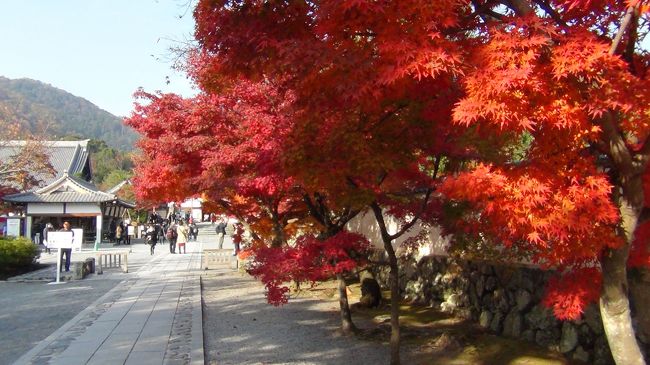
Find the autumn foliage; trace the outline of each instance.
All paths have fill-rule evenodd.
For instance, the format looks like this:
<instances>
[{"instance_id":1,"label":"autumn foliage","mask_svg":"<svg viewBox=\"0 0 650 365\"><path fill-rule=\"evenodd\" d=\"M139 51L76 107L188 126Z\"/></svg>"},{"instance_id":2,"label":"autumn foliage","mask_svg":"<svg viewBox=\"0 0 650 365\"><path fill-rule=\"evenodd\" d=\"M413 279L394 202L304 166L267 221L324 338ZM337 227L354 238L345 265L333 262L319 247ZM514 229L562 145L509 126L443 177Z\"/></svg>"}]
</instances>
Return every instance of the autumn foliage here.
<instances>
[{"instance_id":1,"label":"autumn foliage","mask_svg":"<svg viewBox=\"0 0 650 365\"><path fill-rule=\"evenodd\" d=\"M277 248L262 246L253 250L254 258L248 271L253 275L259 278L266 286L268 302L275 305L287 303L289 296L288 282L305 282L313 284L320 281L334 278L338 274L347 274L357 268L367 255L369 244L366 238L361 235L344 231L327 239L321 240L311 235L299 236L294 245Z\"/></svg>"},{"instance_id":2,"label":"autumn foliage","mask_svg":"<svg viewBox=\"0 0 650 365\"><path fill-rule=\"evenodd\" d=\"M340 246L349 239L320 242L303 235L293 246L285 244L301 229L287 229L291 220L314 232L326 230L331 211L348 213L371 207L381 226L384 214L396 216L406 231L416 217L442 226L462 244L470 239L563 273L562 278L550 282L545 301L560 318L577 318L586 304L600 298L604 320L623 323L607 335L626 344L614 357L624 364L628 353L638 361L629 310L615 311L607 303L627 302L625 267L648 265L648 162L650 158L650 84L647 73L650 57L639 45L648 30L648 1L579 0L443 1L249 1L201 0L195 10L197 47L190 52L188 70L203 92L195 98L184 100L172 95L142 94L151 104L141 105L129 122L144 135L139 190L140 197L180 196L205 190L212 201L220 201L262 228L260 232L274 237L274 248L262 247L255 254L255 272L266 284L272 302L286 301L286 280L310 281L349 269L346 258L327 250L347 251ZM395 236L383 234L387 252Z\"/></svg>"}]
</instances>

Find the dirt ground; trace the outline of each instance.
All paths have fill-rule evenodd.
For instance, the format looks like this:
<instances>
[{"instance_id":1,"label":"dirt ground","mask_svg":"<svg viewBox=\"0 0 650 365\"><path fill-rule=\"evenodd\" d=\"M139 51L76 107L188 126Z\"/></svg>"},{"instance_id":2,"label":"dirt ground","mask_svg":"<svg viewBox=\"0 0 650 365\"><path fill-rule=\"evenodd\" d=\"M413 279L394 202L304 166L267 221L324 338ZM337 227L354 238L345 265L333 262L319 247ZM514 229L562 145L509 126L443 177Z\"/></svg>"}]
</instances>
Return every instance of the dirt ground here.
<instances>
[{"instance_id":1,"label":"dirt ground","mask_svg":"<svg viewBox=\"0 0 650 365\"><path fill-rule=\"evenodd\" d=\"M401 350L402 363L417 365L494 365L500 364L517 365L555 365L574 364L559 353L519 340L500 337L490 333L469 320L465 320L429 307L414 306L403 302L400 308L401 342ZM352 306L353 318L356 325L363 329L358 337L363 341L379 342L387 347L390 335L390 305L384 304L376 309L369 309ZM329 301L337 301L338 296L335 282L325 282L313 288L302 290L295 294L299 297L307 296ZM360 288L358 284L349 285L349 301L353 304L358 302L360 297ZM383 292L384 298L389 298L389 292Z\"/></svg>"}]
</instances>

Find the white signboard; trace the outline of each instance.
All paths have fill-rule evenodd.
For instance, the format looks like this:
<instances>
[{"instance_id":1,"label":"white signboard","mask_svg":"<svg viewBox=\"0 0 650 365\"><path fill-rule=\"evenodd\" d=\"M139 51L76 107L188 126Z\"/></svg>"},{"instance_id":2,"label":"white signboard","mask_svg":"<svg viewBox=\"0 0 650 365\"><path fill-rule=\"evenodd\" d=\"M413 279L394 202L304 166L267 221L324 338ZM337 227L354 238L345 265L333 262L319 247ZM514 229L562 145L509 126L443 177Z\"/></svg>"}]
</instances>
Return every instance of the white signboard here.
<instances>
[{"instance_id":1,"label":"white signboard","mask_svg":"<svg viewBox=\"0 0 650 365\"><path fill-rule=\"evenodd\" d=\"M68 231L64 232L60 231L49 231L48 234L48 248L73 248L73 232Z\"/></svg>"},{"instance_id":2,"label":"white signboard","mask_svg":"<svg viewBox=\"0 0 650 365\"><path fill-rule=\"evenodd\" d=\"M7 218L7 236L12 236L16 237L20 236L20 219L13 219L9 218L8 220Z\"/></svg>"},{"instance_id":3,"label":"white signboard","mask_svg":"<svg viewBox=\"0 0 650 365\"><path fill-rule=\"evenodd\" d=\"M135 227L131 225L130 225L128 226L127 227L127 235L130 236L135 236Z\"/></svg>"},{"instance_id":4,"label":"white signboard","mask_svg":"<svg viewBox=\"0 0 650 365\"><path fill-rule=\"evenodd\" d=\"M83 229L77 228L73 228L72 230L74 233L73 242L73 246L71 247L77 251L81 251L82 247L83 239Z\"/></svg>"}]
</instances>

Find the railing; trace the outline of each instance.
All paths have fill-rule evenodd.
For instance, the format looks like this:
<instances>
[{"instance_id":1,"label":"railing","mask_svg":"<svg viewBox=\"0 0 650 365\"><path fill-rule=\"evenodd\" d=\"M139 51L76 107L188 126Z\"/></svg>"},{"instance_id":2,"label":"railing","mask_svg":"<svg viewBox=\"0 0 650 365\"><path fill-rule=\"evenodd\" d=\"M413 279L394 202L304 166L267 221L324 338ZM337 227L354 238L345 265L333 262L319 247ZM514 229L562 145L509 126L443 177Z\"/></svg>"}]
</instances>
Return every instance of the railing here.
<instances>
[{"instance_id":1,"label":"railing","mask_svg":"<svg viewBox=\"0 0 650 365\"><path fill-rule=\"evenodd\" d=\"M121 268L124 273L128 273L128 255L130 251L126 250L122 251L113 250L111 251L100 251L96 252L96 274L103 274L103 269L116 268Z\"/></svg>"}]
</instances>

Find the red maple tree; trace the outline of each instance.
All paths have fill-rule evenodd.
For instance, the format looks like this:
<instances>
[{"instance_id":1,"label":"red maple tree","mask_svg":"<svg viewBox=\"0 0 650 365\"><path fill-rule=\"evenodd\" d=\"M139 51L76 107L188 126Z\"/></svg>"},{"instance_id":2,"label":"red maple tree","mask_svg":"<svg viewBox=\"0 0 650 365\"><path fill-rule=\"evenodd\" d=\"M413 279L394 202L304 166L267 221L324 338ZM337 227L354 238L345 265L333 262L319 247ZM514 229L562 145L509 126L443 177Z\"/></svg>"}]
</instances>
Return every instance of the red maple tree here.
<instances>
[{"instance_id":1,"label":"red maple tree","mask_svg":"<svg viewBox=\"0 0 650 365\"><path fill-rule=\"evenodd\" d=\"M144 136L138 143L143 153L137 162L135 184L137 194L141 201L179 200L202 193L204 198L218 205L227 213L247 223L261 237L268 237L274 246L280 246L285 240L284 228L290 220L303 215L296 202L300 202L300 196L295 194L295 184L291 178L283 175L276 162L277 144L281 143L284 127L282 114L273 110L288 100L284 95L278 95L270 85L240 82L226 92L216 95L201 94L193 98L185 99L173 94L155 95L140 91L136 95L144 100L126 122Z\"/></svg>"},{"instance_id":2,"label":"red maple tree","mask_svg":"<svg viewBox=\"0 0 650 365\"><path fill-rule=\"evenodd\" d=\"M360 260L364 251L364 240L352 240L341 230L357 211L346 207L337 208L330 205L328 199L316 192L309 193L284 171L282 152L289 143L287 134L296 119L291 106L293 99L290 93L281 93L268 82L251 82L243 80L236 82L231 81L224 87L211 93L203 93L193 99L183 99L175 95L155 95L142 92L137 94L147 102L139 104L135 113L126 121L143 135L140 145L143 155L137 166L139 177L134 181L141 200L179 199L201 192L208 206L217 206L220 211L236 217L252 231L255 242L251 249L253 260L252 273L261 278L268 288L267 295L269 302L279 305L288 299L284 282L291 280L301 281L336 276L342 283L344 273L350 270L351 263ZM292 264L294 255L313 256L317 253L324 256L319 262L334 265L337 269L327 271L326 265L316 266L316 262L289 270L277 269ZM353 329L346 293L343 285L341 305L343 327ZM357 253L354 259L341 254L331 255L337 249ZM297 244L287 245L289 239L294 240L301 234ZM321 276L313 275L318 268Z\"/></svg>"},{"instance_id":3,"label":"red maple tree","mask_svg":"<svg viewBox=\"0 0 650 365\"><path fill-rule=\"evenodd\" d=\"M464 171L456 178L448 180L442 189L449 199L468 202L475 213L464 216L463 229L482 233L520 252L530 250L532 260L579 276L599 266L603 281L567 281L584 285L585 294L567 304L566 290L551 290L548 303L555 305L557 315L571 318L599 290L601 312L612 352L618 364L644 363L631 323L627 292L626 266L631 248L635 263L647 263L647 241L640 230L635 244L636 227L645 219L643 177L650 155L648 136L648 56L638 45L648 29L648 5L646 1L580 0L568 1L522 0L500 1L408 1L234 2L200 0L195 15L203 67L196 78L204 88L220 87L225 80L242 75L255 80L270 78L295 92L297 104L309 110L296 129L298 138L309 136L309 140L292 146L308 145L328 157L320 160L296 153L297 158L316 166L311 178L298 178L308 184L323 184L345 197L342 180L352 178L355 184L371 186L383 172L399 171L398 166L417 161L417 156L438 156L420 137L428 136L432 145L439 141L432 132L442 130L450 136L456 128L467 128L485 141L469 140L465 163L446 165L446 171ZM440 147L440 156L455 156L454 150ZM360 198L373 202L378 195L368 194ZM408 136L412 148L406 148L401 136ZM294 152L309 150L298 146Z\"/></svg>"}]
</instances>

